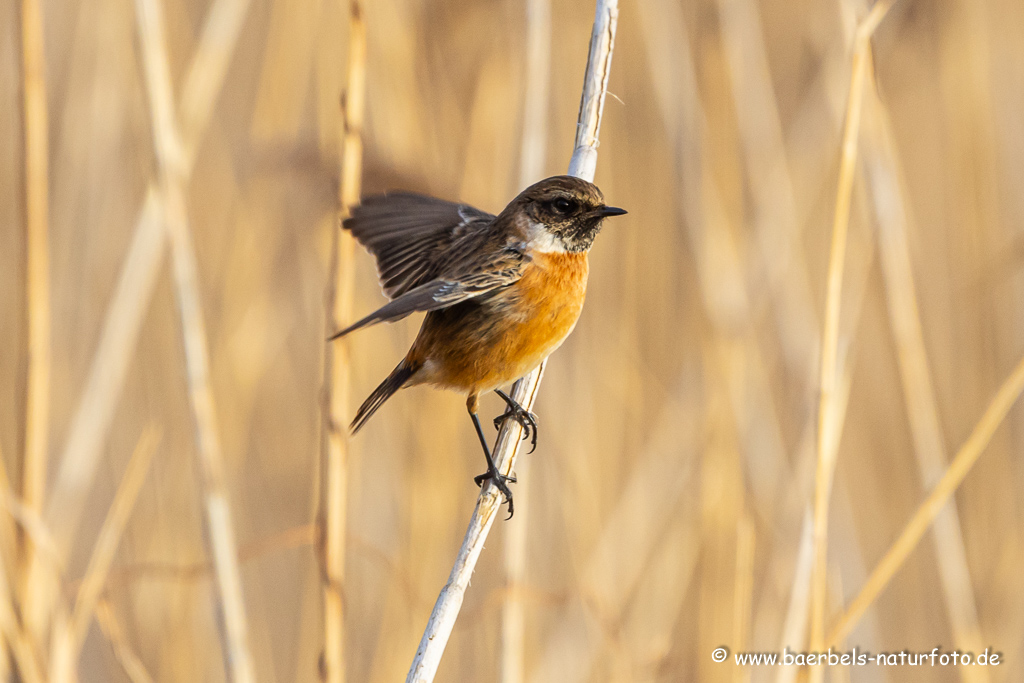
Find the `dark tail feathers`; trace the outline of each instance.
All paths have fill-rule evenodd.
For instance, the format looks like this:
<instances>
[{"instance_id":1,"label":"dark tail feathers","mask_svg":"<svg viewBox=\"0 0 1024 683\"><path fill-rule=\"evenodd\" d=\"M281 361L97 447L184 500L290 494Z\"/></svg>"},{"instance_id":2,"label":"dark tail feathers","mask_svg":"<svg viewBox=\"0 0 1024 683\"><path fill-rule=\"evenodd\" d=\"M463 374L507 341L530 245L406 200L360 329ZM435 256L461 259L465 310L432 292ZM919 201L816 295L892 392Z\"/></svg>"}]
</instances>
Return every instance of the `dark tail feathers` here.
<instances>
[{"instance_id":1,"label":"dark tail feathers","mask_svg":"<svg viewBox=\"0 0 1024 683\"><path fill-rule=\"evenodd\" d=\"M362 404L350 426L351 432L354 434L359 431L374 413L395 393L406 383L419 368L410 364L404 359L392 372L371 394Z\"/></svg>"}]
</instances>

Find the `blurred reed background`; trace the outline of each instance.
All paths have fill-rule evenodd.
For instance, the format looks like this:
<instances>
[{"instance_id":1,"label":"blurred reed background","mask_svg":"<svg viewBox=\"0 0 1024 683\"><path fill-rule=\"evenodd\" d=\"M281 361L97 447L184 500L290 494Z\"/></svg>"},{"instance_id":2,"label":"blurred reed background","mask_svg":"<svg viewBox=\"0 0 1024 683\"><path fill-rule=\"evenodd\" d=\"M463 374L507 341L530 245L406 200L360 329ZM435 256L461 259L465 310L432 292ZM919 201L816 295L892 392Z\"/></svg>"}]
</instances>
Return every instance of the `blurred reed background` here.
<instances>
[{"instance_id":1,"label":"blurred reed background","mask_svg":"<svg viewBox=\"0 0 1024 683\"><path fill-rule=\"evenodd\" d=\"M862 0L623 0L596 180L610 202L630 210L596 241L588 305L573 337L551 358L537 404L542 440L518 486L516 518L496 525L438 675L447 681L790 681L808 672L714 664L710 651L801 649L829 634L969 435L1024 352L1024 5L1018 0L899 0L870 42L850 207L826 438L818 444L818 402L827 280L856 29L870 9ZM33 0L0 3L0 473L2 680L72 680L89 681L217 681L226 679L223 631L246 637L258 681L317 681L324 633L320 563L315 552L325 291L338 207L340 96L346 80L349 10L347 2L266 0L53 0L41 3L41 46L31 41ZM406 188L497 210L527 183L525 163L542 177L566 171L593 13L591 2L550 2L550 81L528 72L526 0L371 0L364 7L367 40L363 191ZM417 388L397 395L348 447L347 536L342 588L347 681L400 681L465 530L482 461L461 397ZM1014 681L1024 679L1024 414L1012 409L943 513L839 645L877 651L994 648L1004 659L998 668L829 669L831 681ZM165 219L192 234L217 438L197 452L186 348L176 299L187 289L188 244L161 236ZM417 318L352 336L348 383L354 403L364 397L404 353L420 322ZM239 552L244 622L219 616L231 558L212 565L205 519L222 483ZM815 605L811 514L819 452L835 455L822 605ZM353 309L359 315L382 303L370 256L356 248ZM135 8L163 9L167 49L140 38ZM510 605L522 610L521 646L503 624ZM509 561L503 537L523 526L525 548ZM537 163L521 149L540 130L548 147ZM169 100L160 103L161 58L169 70Z\"/></svg>"}]
</instances>

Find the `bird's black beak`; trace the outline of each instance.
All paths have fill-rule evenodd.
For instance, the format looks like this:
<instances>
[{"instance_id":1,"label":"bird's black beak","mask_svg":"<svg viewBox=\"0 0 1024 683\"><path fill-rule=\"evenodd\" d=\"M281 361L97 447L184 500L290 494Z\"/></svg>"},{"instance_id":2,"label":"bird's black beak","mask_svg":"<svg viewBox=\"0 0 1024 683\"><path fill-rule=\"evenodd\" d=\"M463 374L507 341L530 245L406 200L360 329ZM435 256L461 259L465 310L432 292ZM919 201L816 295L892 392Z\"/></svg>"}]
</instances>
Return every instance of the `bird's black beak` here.
<instances>
[{"instance_id":1,"label":"bird's black beak","mask_svg":"<svg viewBox=\"0 0 1024 683\"><path fill-rule=\"evenodd\" d=\"M626 210L620 208L608 206L604 206L599 211L599 216L604 217L618 216L627 214Z\"/></svg>"}]
</instances>

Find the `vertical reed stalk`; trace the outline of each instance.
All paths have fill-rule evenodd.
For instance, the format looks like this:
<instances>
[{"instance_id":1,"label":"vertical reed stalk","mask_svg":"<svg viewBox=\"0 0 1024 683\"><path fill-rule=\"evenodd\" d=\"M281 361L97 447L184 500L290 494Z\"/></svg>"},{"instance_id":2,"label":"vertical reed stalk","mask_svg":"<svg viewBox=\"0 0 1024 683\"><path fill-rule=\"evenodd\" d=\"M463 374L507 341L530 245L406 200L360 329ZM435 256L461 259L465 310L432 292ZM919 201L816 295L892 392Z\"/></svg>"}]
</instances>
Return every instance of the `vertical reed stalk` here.
<instances>
[{"instance_id":1,"label":"vertical reed stalk","mask_svg":"<svg viewBox=\"0 0 1024 683\"><path fill-rule=\"evenodd\" d=\"M891 327L896 345L905 403L923 488L928 491L939 480L948 461L948 450L943 436L922 328L908 240L908 216L888 117L879 98L873 95L869 100L869 115L865 133L864 163L879 235L881 260ZM933 528L937 564L955 646L962 651L981 652L984 648L957 505L952 499L936 518ZM961 679L970 683L984 683L990 679L985 667L960 667Z\"/></svg>"},{"instance_id":2,"label":"vertical reed stalk","mask_svg":"<svg viewBox=\"0 0 1024 683\"><path fill-rule=\"evenodd\" d=\"M550 0L529 0L526 4L526 54L523 123L520 163L519 188L524 188L542 177L546 161L551 51L551 11ZM529 502L530 484L529 467L531 460L527 458L519 464L517 474L519 481L516 492L519 512L515 523L506 528L504 555L506 589L502 613L501 682L506 683L522 683L525 679L525 609L523 594L527 562L526 558L530 508Z\"/></svg>"},{"instance_id":3,"label":"vertical reed stalk","mask_svg":"<svg viewBox=\"0 0 1024 683\"><path fill-rule=\"evenodd\" d=\"M18 556L17 547L17 532L11 518L7 515L0 515L0 643L5 642L10 643L13 635L21 636L21 626L17 619L15 597L10 584L11 579L18 576L17 567ZM9 491L14 490L7 471L3 449L0 447L0 490ZM0 681L8 681L11 663L7 657L0 656Z\"/></svg>"},{"instance_id":4,"label":"vertical reed stalk","mask_svg":"<svg viewBox=\"0 0 1024 683\"><path fill-rule=\"evenodd\" d=\"M3 681L10 680L11 671L9 667L8 656L15 667L18 675L26 683L42 683L45 679L42 667L38 660L34 645L23 630L16 611L13 591L8 579L7 570L0 565L0 642L3 646L0 650L0 659L4 660L0 674L4 674ZM7 494L8 489L4 487L3 492Z\"/></svg>"},{"instance_id":5,"label":"vertical reed stalk","mask_svg":"<svg viewBox=\"0 0 1024 683\"><path fill-rule=\"evenodd\" d=\"M406 683L430 683L434 678L461 607L469 581L501 502L501 497L493 483L489 482L483 487L448 581L438 597L407 676ZM618 0L597 0L582 97L577 124L575 145L569 168L570 174L593 182L596 170L598 139L613 51L618 15ZM493 455L499 471L507 475L513 470L523 428L515 421L506 421L499 433ZM547 361L514 385L512 397L529 411L534 403Z\"/></svg>"},{"instance_id":6,"label":"vertical reed stalk","mask_svg":"<svg viewBox=\"0 0 1024 683\"><path fill-rule=\"evenodd\" d=\"M320 497L319 523L321 528L324 575L323 597L324 601L324 680L330 683L341 683L345 680L343 579L345 567L348 465L348 436L346 421L350 412L350 347L347 338L324 344L324 404L322 410L321 466L323 491ZM342 100L339 197L340 217L343 221L360 199L362 166L362 129L365 105L366 29L359 0L350 0L349 41L347 82ZM330 265L325 299L327 336L346 325L351 318L354 284L353 256L354 242L352 235L334 224L332 228Z\"/></svg>"},{"instance_id":7,"label":"vertical reed stalk","mask_svg":"<svg viewBox=\"0 0 1024 683\"><path fill-rule=\"evenodd\" d=\"M840 434L832 407L837 381L840 309L852 191L855 174L865 79L871 64L870 37L895 0L878 0L858 27L855 37L850 85L842 142L842 151L834 216L828 274L819 389L817 444L818 457L815 478L814 513L814 559L811 588L810 651L821 651L824 641L824 626L827 591L827 544L830 494L838 449L828 449L829 442L838 442ZM824 670L821 666L812 669L812 680L821 680Z\"/></svg>"},{"instance_id":8,"label":"vertical reed stalk","mask_svg":"<svg viewBox=\"0 0 1024 683\"><path fill-rule=\"evenodd\" d=\"M163 219L171 247L174 286L180 314L190 403L192 411L206 510L208 537L221 604L225 633L225 651L226 667L234 683L255 682L255 671L250 650L236 540L226 484L226 476L217 425L216 410L209 371L207 336L203 317L197 266L186 204L184 150L176 119L162 9L158 0L136 0L137 20L150 105L151 122L158 162Z\"/></svg>"},{"instance_id":9,"label":"vertical reed stalk","mask_svg":"<svg viewBox=\"0 0 1024 683\"><path fill-rule=\"evenodd\" d=\"M752 621L754 573L755 569L754 558L756 538L756 525L748 512L744 512L737 521L736 567L733 595L733 634L731 642L735 651L743 651L747 649ZM736 667L733 680L739 683L749 682L751 678L751 669L747 667Z\"/></svg>"},{"instance_id":10,"label":"vertical reed stalk","mask_svg":"<svg viewBox=\"0 0 1024 683\"><path fill-rule=\"evenodd\" d=\"M59 463L45 518L56 537L63 558L70 553L102 452L127 375L148 305L154 292L166 244L165 232L160 219L161 208L158 182L150 181L116 287L107 310L82 394L78 401ZM216 97L224 81L251 0L215 0L208 13L197 49L187 70L182 92L181 105L183 174L190 175L198 146L211 117ZM48 574L48 564L35 561L29 571L30 593L41 596L24 615L28 625L42 629L57 595L56 579Z\"/></svg>"},{"instance_id":11,"label":"vertical reed stalk","mask_svg":"<svg viewBox=\"0 0 1024 683\"><path fill-rule=\"evenodd\" d=\"M48 120L46 93L42 15L40 0L23 0L21 10L23 85L26 251L27 377L21 495L28 508L37 513L42 512L47 475L51 361L51 318L48 210ZM36 597L28 585L27 576L36 552L27 536L21 536L25 544L21 550L23 605L31 605Z\"/></svg>"}]
</instances>

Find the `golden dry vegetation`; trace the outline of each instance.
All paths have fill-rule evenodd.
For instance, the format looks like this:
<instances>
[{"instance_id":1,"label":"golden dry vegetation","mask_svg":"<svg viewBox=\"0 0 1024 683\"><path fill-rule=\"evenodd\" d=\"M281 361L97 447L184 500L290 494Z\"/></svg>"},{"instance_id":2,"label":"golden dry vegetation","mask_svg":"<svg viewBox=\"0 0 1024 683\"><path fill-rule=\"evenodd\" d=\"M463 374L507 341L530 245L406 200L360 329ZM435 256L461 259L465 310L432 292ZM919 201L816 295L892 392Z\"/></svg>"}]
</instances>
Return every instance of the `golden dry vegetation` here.
<instances>
[{"instance_id":1,"label":"golden dry vegetation","mask_svg":"<svg viewBox=\"0 0 1024 683\"><path fill-rule=\"evenodd\" d=\"M860 0L622 0L596 179L609 201L631 213L608 224L592 252L589 303L572 338L550 359L538 402L540 448L519 458L515 518L495 524L437 677L447 681L796 681L1014 681L1024 679L1024 414L1012 405L1022 386L1024 343L1024 5L1018 0L903 0L874 9ZM249 660L260 682L318 681L325 626L317 537L326 292L338 212L342 91L348 78L348 2L273 0L13 0L0 4L0 636L0 680L212 681L245 676ZM497 210L526 183L523 164L536 165L538 178L566 171L593 13L591 2L552 1L549 83L528 70L525 0L367 0L363 192L406 188ZM346 681L401 681L476 502L482 459L461 397L420 388L398 394L347 447L346 530L341 578ZM740 668L711 661L711 650L803 650L830 645L871 651L998 650L999 667ZM354 334L338 375L357 404L405 353L419 319ZM354 315L381 304L371 258L357 247L351 261ZM523 138L548 140L539 162L522 159ZM538 118L523 113L548 98Z\"/></svg>"}]
</instances>

